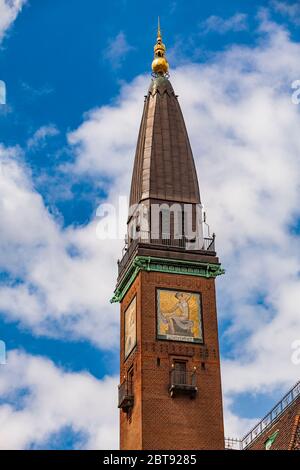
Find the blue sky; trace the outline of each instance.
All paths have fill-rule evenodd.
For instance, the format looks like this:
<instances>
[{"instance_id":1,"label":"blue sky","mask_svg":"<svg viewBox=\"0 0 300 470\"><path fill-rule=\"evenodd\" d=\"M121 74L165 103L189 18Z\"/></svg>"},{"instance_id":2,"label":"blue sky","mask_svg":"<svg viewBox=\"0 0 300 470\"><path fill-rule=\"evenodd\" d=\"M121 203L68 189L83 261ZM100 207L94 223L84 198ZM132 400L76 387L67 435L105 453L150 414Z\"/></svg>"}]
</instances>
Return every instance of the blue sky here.
<instances>
[{"instance_id":1,"label":"blue sky","mask_svg":"<svg viewBox=\"0 0 300 470\"><path fill-rule=\"evenodd\" d=\"M118 380L118 308L108 303L116 277L116 261L123 242L97 241L95 212L100 202L116 202L117 195L128 195L131 168L144 97L149 82L157 19L159 14L171 69L171 80L180 98L197 164L202 198L207 208L211 227L217 234L217 247L227 273L217 281L227 435L240 436L279 399L282 394L299 377L299 367L291 362L292 342L300 337L300 324L296 307L299 299L299 193L300 183L298 155L299 108L291 103L291 83L300 78L299 54L300 50L300 10L296 3L276 1L153 1L150 8L145 2L129 1L38 0L5 2L0 0L0 77L7 85L7 106L0 105L0 149L2 188L0 258L0 339L6 342L8 354L7 365L0 365L0 423L8 430L4 446L12 448L99 448L118 446L115 391ZM54 397L70 398L75 387L79 392L67 408ZM48 407L45 403L49 387L52 391ZM102 398L106 409L97 410Z\"/></svg>"}]
</instances>

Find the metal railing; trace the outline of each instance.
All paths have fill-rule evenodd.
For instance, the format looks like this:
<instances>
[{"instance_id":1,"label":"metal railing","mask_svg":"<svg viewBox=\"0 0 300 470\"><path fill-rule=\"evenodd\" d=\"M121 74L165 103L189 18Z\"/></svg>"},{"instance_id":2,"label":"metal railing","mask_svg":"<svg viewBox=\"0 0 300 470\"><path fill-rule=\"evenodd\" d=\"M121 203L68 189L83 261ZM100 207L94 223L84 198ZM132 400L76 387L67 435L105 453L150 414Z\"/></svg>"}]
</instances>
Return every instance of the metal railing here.
<instances>
[{"instance_id":1,"label":"metal railing","mask_svg":"<svg viewBox=\"0 0 300 470\"><path fill-rule=\"evenodd\" d=\"M300 380L272 409L257 425L252 428L250 432L245 435L241 441L241 450L245 449L259 436L273 423L274 423L285 410L300 396Z\"/></svg>"},{"instance_id":2,"label":"metal railing","mask_svg":"<svg viewBox=\"0 0 300 470\"><path fill-rule=\"evenodd\" d=\"M170 385L179 386L183 385L184 386L188 385L192 386L196 386L196 375L194 370L193 372L177 370L173 368L170 371Z\"/></svg>"},{"instance_id":3,"label":"metal railing","mask_svg":"<svg viewBox=\"0 0 300 470\"><path fill-rule=\"evenodd\" d=\"M242 450L241 444L242 445L240 440L239 439L231 438L225 438L225 449L228 450Z\"/></svg>"},{"instance_id":4,"label":"metal railing","mask_svg":"<svg viewBox=\"0 0 300 470\"><path fill-rule=\"evenodd\" d=\"M187 239L186 237L177 238L168 238L164 237L158 238L153 238L148 237L146 233L141 232L139 238L134 239L130 241L130 243L125 245L122 252L123 257L118 263L119 271L125 266L127 262L137 245L141 244L145 244L154 245L158 247L164 248L165 247L173 249L190 250L200 251L215 252L215 234L211 237L206 237L201 239L201 242L197 248L194 240Z\"/></svg>"},{"instance_id":5,"label":"metal railing","mask_svg":"<svg viewBox=\"0 0 300 470\"><path fill-rule=\"evenodd\" d=\"M212 237L205 237L201 239L194 238L190 239L185 236L178 236L178 238L172 237L169 235L165 235L155 237L150 235L148 232L140 232L140 235L137 240L141 243L147 243L156 245L160 245L177 248L180 247L180 248L189 249L192 245L195 249L209 251L215 251L215 234L212 235Z\"/></svg>"},{"instance_id":6,"label":"metal railing","mask_svg":"<svg viewBox=\"0 0 300 470\"><path fill-rule=\"evenodd\" d=\"M173 368L170 371L170 382L169 391L172 398L177 392L181 392L186 393L193 397L194 397L197 391L196 376L196 371L189 372L191 371L177 370Z\"/></svg>"}]
</instances>

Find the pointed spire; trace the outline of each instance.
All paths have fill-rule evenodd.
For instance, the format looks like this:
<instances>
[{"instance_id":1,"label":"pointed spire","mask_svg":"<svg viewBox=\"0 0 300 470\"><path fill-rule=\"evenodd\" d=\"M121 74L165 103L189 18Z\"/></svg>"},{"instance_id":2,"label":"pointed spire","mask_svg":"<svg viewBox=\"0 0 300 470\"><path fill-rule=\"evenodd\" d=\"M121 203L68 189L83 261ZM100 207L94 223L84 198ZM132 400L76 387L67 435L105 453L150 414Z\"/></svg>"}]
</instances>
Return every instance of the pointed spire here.
<instances>
[{"instance_id":1,"label":"pointed spire","mask_svg":"<svg viewBox=\"0 0 300 470\"><path fill-rule=\"evenodd\" d=\"M157 35L157 39L161 39L161 35L160 22L160 18L158 15L158 24Z\"/></svg>"},{"instance_id":2,"label":"pointed spire","mask_svg":"<svg viewBox=\"0 0 300 470\"><path fill-rule=\"evenodd\" d=\"M158 16L158 18L157 40L157 41L154 47L154 59L152 63L152 68L153 72L157 75L163 75L167 74L169 67L169 65L165 56L166 50L166 48L162 41L162 38L160 24L160 20Z\"/></svg>"}]
</instances>

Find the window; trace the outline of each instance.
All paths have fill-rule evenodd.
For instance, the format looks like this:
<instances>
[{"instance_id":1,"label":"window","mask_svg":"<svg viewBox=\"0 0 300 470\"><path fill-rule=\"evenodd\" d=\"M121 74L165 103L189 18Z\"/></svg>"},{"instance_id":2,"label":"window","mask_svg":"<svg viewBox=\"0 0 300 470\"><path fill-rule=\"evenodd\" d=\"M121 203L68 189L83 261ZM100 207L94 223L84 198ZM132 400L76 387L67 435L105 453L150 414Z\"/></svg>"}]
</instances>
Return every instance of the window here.
<instances>
[{"instance_id":1,"label":"window","mask_svg":"<svg viewBox=\"0 0 300 470\"><path fill-rule=\"evenodd\" d=\"M194 367L192 372L188 370L189 363L189 359L181 358L177 357L172 362L172 367L170 373L170 380L169 393L172 398L180 394L186 394L190 396L190 398L195 398L197 393L196 376L196 368Z\"/></svg>"},{"instance_id":2,"label":"window","mask_svg":"<svg viewBox=\"0 0 300 470\"><path fill-rule=\"evenodd\" d=\"M187 380L187 363L184 361L176 361L178 360L174 361L174 382L179 385L186 384Z\"/></svg>"}]
</instances>

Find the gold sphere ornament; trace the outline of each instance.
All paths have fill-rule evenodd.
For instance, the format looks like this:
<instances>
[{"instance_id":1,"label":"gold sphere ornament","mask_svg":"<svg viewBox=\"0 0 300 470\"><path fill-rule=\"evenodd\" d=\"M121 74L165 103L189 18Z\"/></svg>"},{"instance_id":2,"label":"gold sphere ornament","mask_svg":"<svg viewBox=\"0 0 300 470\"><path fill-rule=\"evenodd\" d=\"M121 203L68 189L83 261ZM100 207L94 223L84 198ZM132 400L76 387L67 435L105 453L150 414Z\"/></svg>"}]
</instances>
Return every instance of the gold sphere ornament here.
<instances>
[{"instance_id":1,"label":"gold sphere ornament","mask_svg":"<svg viewBox=\"0 0 300 470\"><path fill-rule=\"evenodd\" d=\"M164 57L155 57L152 63L152 69L154 73L159 74L165 74L168 72L169 66L168 62L167 61Z\"/></svg>"},{"instance_id":2,"label":"gold sphere ornament","mask_svg":"<svg viewBox=\"0 0 300 470\"><path fill-rule=\"evenodd\" d=\"M158 21L157 41L154 47L154 59L152 63L152 69L154 73L159 75L163 75L167 74L169 67L168 61L167 60L165 56L166 50L166 48L162 41L159 18Z\"/></svg>"}]
</instances>

